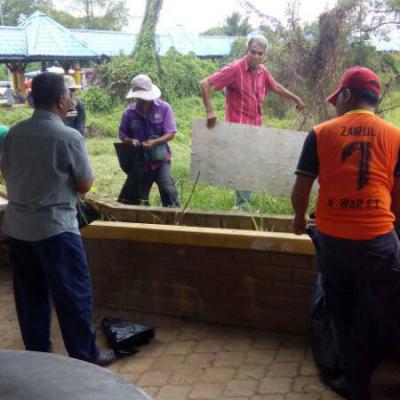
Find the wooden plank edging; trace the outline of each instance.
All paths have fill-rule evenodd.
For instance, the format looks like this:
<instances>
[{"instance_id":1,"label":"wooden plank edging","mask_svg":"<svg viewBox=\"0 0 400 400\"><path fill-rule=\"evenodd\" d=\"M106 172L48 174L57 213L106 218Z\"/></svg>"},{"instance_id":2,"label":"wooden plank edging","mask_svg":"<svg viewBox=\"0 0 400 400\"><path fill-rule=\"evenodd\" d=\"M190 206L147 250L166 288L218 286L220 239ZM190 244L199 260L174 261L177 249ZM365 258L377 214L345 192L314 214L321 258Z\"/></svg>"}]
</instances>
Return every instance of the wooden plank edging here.
<instances>
[{"instance_id":1,"label":"wooden plank edging","mask_svg":"<svg viewBox=\"0 0 400 400\"><path fill-rule=\"evenodd\" d=\"M300 236L289 233L267 232L213 228L207 228L183 226L159 225L136 223L100 221L96 221L87 226L81 231L83 238L92 239L126 240L144 242L210 247L277 252L295 254L314 255L314 248L312 242L306 234Z\"/></svg>"}]
</instances>

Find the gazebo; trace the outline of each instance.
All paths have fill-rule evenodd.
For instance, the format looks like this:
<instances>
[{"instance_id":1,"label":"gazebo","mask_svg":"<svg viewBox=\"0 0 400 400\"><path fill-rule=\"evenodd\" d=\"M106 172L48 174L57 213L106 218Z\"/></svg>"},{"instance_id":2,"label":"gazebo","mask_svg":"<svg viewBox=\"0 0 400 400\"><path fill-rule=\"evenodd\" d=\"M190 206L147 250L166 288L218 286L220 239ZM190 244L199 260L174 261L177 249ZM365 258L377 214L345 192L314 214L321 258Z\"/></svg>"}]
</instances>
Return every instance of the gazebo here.
<instances>
[{"instance_id":1,"label":"gazebo","mask_svg":"<svg viewBox=\"0 0 400 400\"><path fill-rule=\"evenodd\" d=\"M59 62L67 74L72 66L77 72L75 76L78 83L80 79L79 68L79 61L98 60L124 54L132 54L137 34L130 32L123 32L76 29L67 29L42 12L37 11L16 27L0 26L0 63L5 63L13 75L13 87L24 94L24 75L26 64L30 62L42 62L42 70L45 70L46 62ZM186 31L183 26L178 25L165 33L156 35L156 46L160 55L165 55L169 48L173 47L182 54L193 53L202 58L219 58L230 54L232 43L238 38L234 36L221 36L192 34Z\"/></svg>"},{"instance_id":2,"label":"gazebo","mask_svg":"<svg viewBox=\"0 0 400 400\"><path fill-rule=\"evenodd\" d=\"M73 33L43 13L39 12L35 12L17 27L0 26L0 62L5 63L12 74L14 88L25 94L24 75L26 64L30 62L41 62L43 71L48 61L58 61L67 72L72 65L79 71L79 62L86 60L98 60L102 58L98 53L93 50L82 40ZM77 74L78 82L80 77Z\"/></svg>"}]
</instances>

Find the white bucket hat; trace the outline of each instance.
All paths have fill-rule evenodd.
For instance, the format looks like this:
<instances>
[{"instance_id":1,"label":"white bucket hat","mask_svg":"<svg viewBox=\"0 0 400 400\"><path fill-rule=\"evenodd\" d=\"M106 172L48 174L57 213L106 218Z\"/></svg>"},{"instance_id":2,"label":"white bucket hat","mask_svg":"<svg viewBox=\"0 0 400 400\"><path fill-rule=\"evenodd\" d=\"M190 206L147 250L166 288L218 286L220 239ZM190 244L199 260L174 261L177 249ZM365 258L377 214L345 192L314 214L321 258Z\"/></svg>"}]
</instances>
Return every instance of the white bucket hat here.
<instances>
[{"instance_id":1,"label":"white bucket hat","mask_svg":"<svg viewBox=\"0 0 400 400\"><path fill-rule=\"evenodd\" d=\"M69 75L65 75L64 78L66 85L68 89L81 89L82 87L81 85L77 84L74 78L75 77L73 77Z\"/></svg>"},{"instance_id":2,"label":"white bucket hat","mask_svg":"<svg viewBox=\"0 0 400 400\"><path fill-rule=\"evenodd\" d=\"M137 98L149 101L158 99L161 95L161 91L157 86L153 84L151 80L147 75L143 74L139 74L133 78L131 84L131 88L126 96L127 99Z\"/></svg>"}]
</instances>

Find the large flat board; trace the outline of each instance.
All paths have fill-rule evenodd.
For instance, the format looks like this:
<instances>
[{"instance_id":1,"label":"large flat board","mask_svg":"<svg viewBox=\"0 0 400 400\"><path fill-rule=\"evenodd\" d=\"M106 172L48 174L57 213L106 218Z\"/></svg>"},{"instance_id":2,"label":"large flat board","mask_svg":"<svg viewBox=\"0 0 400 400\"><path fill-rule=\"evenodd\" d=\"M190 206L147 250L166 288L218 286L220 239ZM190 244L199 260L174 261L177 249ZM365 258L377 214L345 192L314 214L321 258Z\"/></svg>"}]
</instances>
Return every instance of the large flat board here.
<instances>
[{"instance_id":1,"label":"large flat board","mask_svg":"<svg viewBox=\"0 0 400 400\"><path fill-rule=\"evenodd\" d=\"M261 127L223 122L218 122L214 128L208 129L204 120L193 120L191 174L193 181L200 171L199 182L211 184L217 186L242 190L265 191L275 195L289 195L295 178L294 173L307 132Z\"/></svg>"}]
</instances>

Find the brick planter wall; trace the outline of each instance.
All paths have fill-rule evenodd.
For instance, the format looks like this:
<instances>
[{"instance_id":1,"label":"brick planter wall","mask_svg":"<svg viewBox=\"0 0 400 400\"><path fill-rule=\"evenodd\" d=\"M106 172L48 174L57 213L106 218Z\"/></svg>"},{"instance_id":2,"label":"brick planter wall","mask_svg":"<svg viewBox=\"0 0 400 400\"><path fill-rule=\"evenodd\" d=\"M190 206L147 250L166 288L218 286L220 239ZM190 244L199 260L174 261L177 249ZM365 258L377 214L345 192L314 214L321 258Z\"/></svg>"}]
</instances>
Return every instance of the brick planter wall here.
<instances>
[{"instance_id":1,"label":"brick planter wall","mask_svg":"<svg viewBox=\"0 0 400 400\"><path fill-rule=\"evenodd\" d=\"M99 306L187 317L214 322L218 322L298 334L305 333L310 292L316 277L314 270L314 256L305 254L292 254L280 252L214 247L204 247L180 244L167 244L118 239L85 238L84 240L93 279L95 304Z\"/></svg>"}]
</instances>

